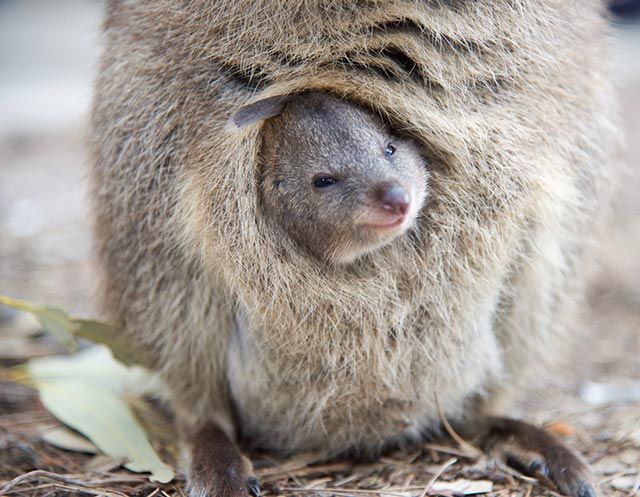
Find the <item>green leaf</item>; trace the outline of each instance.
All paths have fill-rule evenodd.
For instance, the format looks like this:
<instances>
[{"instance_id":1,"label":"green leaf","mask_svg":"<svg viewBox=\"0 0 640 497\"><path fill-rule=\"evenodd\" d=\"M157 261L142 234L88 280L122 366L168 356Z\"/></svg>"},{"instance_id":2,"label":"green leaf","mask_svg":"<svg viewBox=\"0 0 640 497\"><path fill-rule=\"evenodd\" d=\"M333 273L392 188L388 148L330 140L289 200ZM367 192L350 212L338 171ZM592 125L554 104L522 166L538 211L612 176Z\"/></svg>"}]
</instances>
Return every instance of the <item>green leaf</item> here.
<instances>
[{"instance_id":1,"label":"green leaf","mask_svg":"<svg viewBox=\"0 0 640 497\"><path fill-rule=\"evenodd\" d=\"M136 472L151 472L151 480L165 483L174 478L173 470L162 462L150 443L146 434L125 399L129 395L147 393L162 394L164 389L158 378L140 367L128 367L114 360L109 350L103 346L95 346L72 356L42 358L33 360L20 370L27 373L39 392L42 402L49 411L62 422L85 435L104 453L116 459L127 459L125 467Z\"/></svg>"},{"instance_id":2,"label":"green leaf","mask_svg":"<svg viewBox=\"0 0 640 497\"><path fill-rule=\"evenodd\" d=\"M72 321L64 311L58 308L38 305L4 296L0 295L0 303L18 310L26 311L34 314L44 329L51 333L57 341L58 341L68 350L72 352L77 350L77 342L72 332L74 325Z\"/></svg>"},{"instance_id":3,"label":"green leaf","mask_svg":"<svg viewBox=\"0 0 640 497\"><path fill-rule=\"evenodd\" d=\"M100 321L77 318L71 318L74 325L72 332L75 336L87 339L95 343L99 343L108 346L111 350L114 356L121 362L128 365L149 365L150 362L144 353L132 347L123 333L121 329L110 323Z\"/></svg>"},{"instance_id":4,"label":"green leaf","mask_svg":"<svg viewBox=\"0 0 640 497\"><path fill-rule=\"evenodd\" d=\"M150 362L143 352L133 348L120 328L111 323L101 321L72 317L61 309L54 307L35 304L0 295L0 303L16 309L32 313L38 320L44 329L51 333L68 351L73 352L77 350L77 337L85 338L96 343L104 344L110 348L117 359L128 365L139 364L149 366Z\"/></svg>"}]
</instances>

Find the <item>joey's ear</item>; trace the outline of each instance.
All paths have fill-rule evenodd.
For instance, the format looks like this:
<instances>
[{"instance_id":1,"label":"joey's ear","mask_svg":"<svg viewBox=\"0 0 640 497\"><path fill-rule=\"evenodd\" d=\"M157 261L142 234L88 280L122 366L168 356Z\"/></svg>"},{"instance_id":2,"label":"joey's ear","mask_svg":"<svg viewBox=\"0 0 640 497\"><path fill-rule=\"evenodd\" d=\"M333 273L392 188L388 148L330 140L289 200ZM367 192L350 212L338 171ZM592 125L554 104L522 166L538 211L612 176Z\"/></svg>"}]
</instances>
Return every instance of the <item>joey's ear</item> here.
<instances>
[{"instance_id":1,"label":"joey's ear","mask_svg":"<svg viewBox=\"0 0 640 497\"><path fill-rule=\"evenodd\" d=\"M256 123L280 114L291 97L289 96L275 96L260 100L242 107L232 115L226 127L231 130L236 130L247 125Z\"/></svg>"}]
</instances>

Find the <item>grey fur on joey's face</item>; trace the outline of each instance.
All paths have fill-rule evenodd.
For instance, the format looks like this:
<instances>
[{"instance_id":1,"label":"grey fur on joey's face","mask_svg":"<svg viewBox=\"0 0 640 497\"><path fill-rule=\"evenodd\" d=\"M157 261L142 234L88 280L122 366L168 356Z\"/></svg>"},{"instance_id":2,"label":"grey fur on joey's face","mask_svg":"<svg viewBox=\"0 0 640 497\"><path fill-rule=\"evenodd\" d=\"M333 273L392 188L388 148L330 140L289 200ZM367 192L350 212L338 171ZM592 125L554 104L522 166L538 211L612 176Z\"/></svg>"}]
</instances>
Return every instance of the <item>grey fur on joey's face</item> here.
<instances>
[{"instance_id":1,"label":"grey fur on joey's face","mask_svg":"<svg viewBox=\"0 0 640 497\"><path fill-rule=\"evenodd\" d=\"M320 259L345 263L386 244L403 234L412 226L423 204L427 187L427 161L422 157L418 145L412 141L392 134L386 126L369 112L353 103L318 92L309 92L288 99L279 114L270 117L264 122L260 179L260 190L266 216L278 222L293 240Z\"/></svg>"}]
</instances>

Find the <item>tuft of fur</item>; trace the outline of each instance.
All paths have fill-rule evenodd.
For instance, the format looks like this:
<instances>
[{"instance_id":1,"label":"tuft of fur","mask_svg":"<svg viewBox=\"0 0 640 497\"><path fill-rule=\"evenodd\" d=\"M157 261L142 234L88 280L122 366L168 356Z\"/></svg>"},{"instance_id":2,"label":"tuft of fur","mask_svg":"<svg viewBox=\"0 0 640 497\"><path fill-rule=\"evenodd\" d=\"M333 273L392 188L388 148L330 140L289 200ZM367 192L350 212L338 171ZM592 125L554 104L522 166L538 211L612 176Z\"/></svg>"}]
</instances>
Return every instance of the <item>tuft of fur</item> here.
<instances>
[{"instance_id":1,"label":"tuft of fur","mask_svg":"<svg viewBox=\"0 0 640 497\"><path fill-rule=\"evenodd\" d=\"M551 355L574 329L571 318L582 293L593 229L607 201L613 128L612 92L606 74L605 24L599 2L554 0L487 1L212 0L111 0L105 26L106 45L97 79L93 113L95 235L104 277L105 310L122 325L134 345L146 349L172 388L177 418L188 427L214 421L231 436L236 431L251 444L287 452L316 449L330 455L347 450L374 452L385 445L418 437L438 424L438 402L449 419L464 421L486 413L503 414L530 371ZM430 160L430 197L413 229L390 244L347 265L332 267L305 253L268 223L259 205L257 158L261 150L262 124L231 130L227 123L237 109L260 98L324 90L369 108L419 144Z\"/></svg>"}]
</instances>

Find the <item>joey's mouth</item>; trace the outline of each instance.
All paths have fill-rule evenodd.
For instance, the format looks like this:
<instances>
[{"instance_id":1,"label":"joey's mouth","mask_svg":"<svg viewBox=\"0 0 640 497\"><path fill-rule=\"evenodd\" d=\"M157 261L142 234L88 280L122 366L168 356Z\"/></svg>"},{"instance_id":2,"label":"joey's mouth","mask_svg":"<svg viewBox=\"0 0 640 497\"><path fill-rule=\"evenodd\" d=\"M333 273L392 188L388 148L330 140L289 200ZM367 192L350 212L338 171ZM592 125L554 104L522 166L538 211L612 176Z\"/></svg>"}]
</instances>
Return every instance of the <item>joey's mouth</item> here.
<instances>
[{"instance_id":1,"label":"joey's mouth","mask_svg":"<svg viewBox=\"0 0 640 497\"><path fill-rule=\"evenodd\" d=\"M356 224L361 228L381 235L385 235L389 232L397 232L399 228L406 226L413 217L413 213L414 207L412 198L410 203L405 209L392 211L379 206L369 206L357 217Z\"/></svg>"},{"instance_id":2,"label":"joey's mouth","mask_svg":"<svg viewBox=\"0 0 640 497\"><path fill-rule=\"evenodd\" d=\"M406 215L401 215L391 220L381 220L378 222L371 222L363 223L362 226L367 229L378 231L384 231L392 229L397 227L403 224L406 219Z\"/></svg>"}]
</instances>

